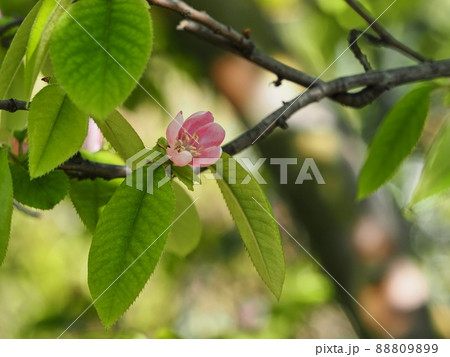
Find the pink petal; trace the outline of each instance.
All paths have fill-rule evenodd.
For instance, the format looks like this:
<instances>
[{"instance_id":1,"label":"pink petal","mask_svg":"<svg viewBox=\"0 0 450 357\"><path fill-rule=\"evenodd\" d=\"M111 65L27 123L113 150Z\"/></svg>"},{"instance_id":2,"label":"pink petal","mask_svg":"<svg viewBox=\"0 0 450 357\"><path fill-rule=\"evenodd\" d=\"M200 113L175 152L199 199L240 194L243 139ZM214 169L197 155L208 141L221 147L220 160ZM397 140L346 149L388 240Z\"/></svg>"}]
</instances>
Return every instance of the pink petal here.
<instances>
[{"instance_id":1,"label":"pink petal","mask_svg":"<svg viewBox=\"0 0 450 357\"><path fill-rule=\"evenodd\" d=\"M166 137L170 146L174 145L177 139L178 134L183 124L184 119L183 118L182 112L181 110L171 122L167 128L166 133Z\"/></svg>"},{"instance_id":2,"label":"pink petal","mask_svg":"<svg viewBox=\"0 0 450 357\"><path fill-rule=\"evenodd\" d=\"M198 146L206 148L213 146L220 146L223 141L225 137L225 131L219 124L215 123L211 123L202 127L196 132L199 138L198 141Z\"/></svg>"},{"instance_id":3,"label":"pink petal","mask_svg":"<svg viewBox=\"0 0 450 357\"><path fill-rule=\"evenodd\" d=\"M96 124L92 118L89 119L88 129L88 133L86 138L83 144L82 148L93 153L97 152L102 149L103 140L103 136L101 131Z\"/></svg>"},{"instance_id":4,"label":"pink petal","mask_svg":"<svg viewBox=\"0 0 450 357\"><path fill-rule=\"evenodd\" d=\"M196 157L192 160L193 162L189 164L196 167L206 167L211 165L218 161L221 156L222 152L222 148L218 146L214 146L203 150L200 156Z\"/></svg>"},{"instance_id":5,"label":"pink petal","mask_svg":"<svg viewBox=\"0 0 450 357\"><path fill-rule=\"evenodd\" d=\"M167 154L172 162L173 162L175 166L184 166L188 164L192 161L192 157L193 158L191 153L187 151L183 151L179 152L178 151L171 148L167 148Z\"/></svg>"},{"instance_id":6,"label":"pink petal","mask_svg":"<svg viewBox=\"0 0 450 357\"><path fill-rule=\"evenodd\" d=\"M191 135L192 135L199 129L203 126L208 124L214 122L214 118L211 112L208 112L202 111L193 114L186 120L183 126L184 129Z\"/></svg>"}]
</instances>

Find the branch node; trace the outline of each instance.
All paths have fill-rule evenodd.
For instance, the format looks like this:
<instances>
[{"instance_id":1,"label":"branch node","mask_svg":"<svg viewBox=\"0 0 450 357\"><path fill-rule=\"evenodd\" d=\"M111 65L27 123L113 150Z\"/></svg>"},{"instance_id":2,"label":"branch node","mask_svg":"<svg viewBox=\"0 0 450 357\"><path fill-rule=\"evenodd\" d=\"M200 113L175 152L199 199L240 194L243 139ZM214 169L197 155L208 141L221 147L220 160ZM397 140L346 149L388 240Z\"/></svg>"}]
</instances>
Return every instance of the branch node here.
<instances>
[{"instance_id":1,"label":"branch node","mask_svg":"<svg viewBox=\"0 0 450 357\"><path fill-rule=\"evenodd\" d=\"M272 82L275 87L278 87L282 85L282 82L284 78L283 78L280 76L278 76L276 80ZM285 104L284 101L283 104Z\"/></svg>"},{"instance_id":2,"label":"branch node","mask_svg":"<svg viewBox=\"0 0 450 357\"><path fill-rule=\"evenodd\" d=\"M375 19L365 10L358 0L345 0L348 5L361 17L368 23L374 32L378 35L385 45L390 47L405 55L410 57L421 63L428 62L429 60L417 52L413 50L395 38Z\"/></svg>"},{"instance_id":3,"label":"branch node","mask_svg":"<svg viewBox=\"0 0 450 357\"><path fill-rule=\"evenodd\" d=\"M361 64L366 72L372 71L372 67L367 57L361 50L357 42L360 36L360 31L354 29L350 31L348 38L350 49L354 55Z\"/></svg>"},{"instance_id":4,"label":"branch node","mask_svg":"<svg viewBox=\"0 0 450 357\"><path fill-rule=\"evenodd\" d=\"M289 127L287 123L287 119L288 119L285 115L281 115L278 119L277 122L277 126L284 130L288 129Z\"/></svg>"},{"instance_id":5,"label":"branch node","mask_svg":"<svg viewBox=\"0 0 450 357\"><path fill-rule=\"evenodd\" d=\"M247 39L250 39L251 34L251 30L250 28L246 28L245 29L244 28L242 32L243 36Z\"/></svg>"},{"instance_id":6,"label":"branch node","mask_svg":"<svg viewBox=\"0 0 450 357\"><path fill-rule=\"evenodd\" d=\"M10 100L9 98L9 109L8 111L12 113L16 112L18 109L18 107L17 107L15 99L11 98Z\"/></svg>"}]
</instances>

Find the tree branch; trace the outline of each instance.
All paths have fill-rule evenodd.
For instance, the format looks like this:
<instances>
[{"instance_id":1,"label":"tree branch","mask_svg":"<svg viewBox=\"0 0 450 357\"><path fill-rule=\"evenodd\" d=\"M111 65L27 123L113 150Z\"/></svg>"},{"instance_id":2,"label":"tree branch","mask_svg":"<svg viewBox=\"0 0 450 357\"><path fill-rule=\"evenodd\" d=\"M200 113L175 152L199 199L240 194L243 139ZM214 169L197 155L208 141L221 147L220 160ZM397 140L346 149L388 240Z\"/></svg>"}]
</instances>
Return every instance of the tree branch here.
<instances>
[{"instance_id":1,"label":"tree branch","mask_svg":"<svg viewBox=\"0 0 450 357\"><path fill-rule=\"evenodd\" d=\"M319 85L306 91L284 105L269 115L256 125L248 130L232 141L223 146L223 151L231 155L234 155L253 145L256 141L266 137L278 127L286 128L286 121L293 113L310 104L318 101L326 97L338 97L342 95L349 99L349 96L354 96L354 105L358 102L362 106L366 105L368 101L372 101L382 93L394 87L410 83L430 80L443 77L450 77L450 59L440 61L429 62L413 66L404 67L383 71L373 71L362 74L344 77L325 83ZM347 91L352 89L367 86L366 90L353 94L348 94Z\"/></svg>"},{"instance_id":2,"label":"tree branch","mask_svg":"<svg viewBox=\"0 0 450 357\"><path fill-rule=\"evenodd\" d=\"M11 99L7 100L0 100L0 110L4 110L13 113L19 110L28 110L29 106L28 102L14 99Z\"/></svg>"},{"instance_id":3,"label":"tree branch","mask_svg":"<svg viewBox=\"0 0 450 357\"><path fill-rule=\"evenodd\" d=\"M223 151L231 155L239 153L274 131L276 127L287 128L286 122L292 114L310 104L326 98L333 100L341 104L357 108L365 107L386 91L394 87L409 83L424 81L445 77L450 77L450 59L381 71L371 71L361 74L343 77L327 82L319 80L284 64L260 52L246 34L240 34L228 26L222 24L203 12L197 11L182 1L178 0L147 0L150 4L166 8L181 14L186 19L179 24L178 29L192 33L205 40L237 54L264 68L277 75L279 80L286 79L304 86L308 88L297 97L286 103L263 119L259 123L230 142L223 146ZM58 167L70 176L80 179L102 178L107 180L126 177L129 170L126 166L102 164L83 159L79 153ZM380 25L375 22L354 0L346 0L366 21L370 22L380 38L370 35L366 36L377 44L392 46L404 53L422 62L427 60L397 41ZM12 112L19 110L28 110L28 102L11 99L9 100L0 100L0 110L6 110ZM370 70L370 65L361 53L357 53L366 70ZM349 93L350 90L360 89L358 92Z\"/></svg>"},{"instance_id":4,"label":"tree branch","mask_svg":"<svg viewBox=\"0 0 450 357\"><path fill-rule=\"evenodd\" d=\"M383 45L390 47L420 62L425 62L429 60L393 37L386 29L364 10L361 4L356 0L345 0L348 5L360 16L364 19L379 36L383 41Z\"/></svg>"},{"instance_id":5,"label":"tree branch","mask_svg":"<svg viewBox=\"0 0 450 357\"><path fill-rule=\"evenodd\" d=\"M241 56L275 74L278 78L276 83L280 84L281 80L285 79L309 88L324 84L322 80L310 76L298 70L284 64L259 51L253 42L228 26L222 24L208 15L193 8L180 0L147 0L150 4L169 9L187 18L178 25L177 29L191 33L215 45ZM360 108L370 103L386 90L377 84L373 84L362 90L358 93L338 93L340 95L330 96L330 99L343 105ZM398 46L398 42L380 25L375 22L374 25L377 31L382 31L383 37L377 43L392 46L396 48L403 48ZM357 7L357 4L352 1L352 5L359 9L360 13L364 13L365 19L372 19L364 11ZM365 68L369 68L367 60L364 64ZM358 55L360 62L362 58Z\"/></svg>"},{"instance_id":6,"label":"tree branch","mask_svg":"<svg viewBox=\"0 0 450 357\"><path fill-rule=\"evenodd\" d=\"M361 50L357 42L360 35L360 32L357 30L351 30L348 37L349 47L352 52L356 58L361 64L366 72L373 70L367 57Z\"/></svg>"},{"instance_id":7,"label":"tree branch","mask_svg":"<svg viewBox=\"0 0 450 357\"><path fill-rule=\"evenodd\" d=\"M96 162L93 162L83 158L79 152L76 155L64 163L57 168L62 170L69 176L80 180L85 179L90 179L101 178L108 180L119 178L124 178L129 174L129 170L126 166L118 165L105 164Z\"/></svg>"},{"instance_id":8,"label":"tree branch","mask_svg":"<svg viewBox=\"0 0 450 357\"><path fill-rule=\"evenodd\" d=\"M258 50L254 42L244 35L214 19L204 12L198 11L182 1L178 0L147 0L149 4L168 9L177 13L187 19L178 26L179 30L190 32L195 34L207 41L226 49L245 58L263 68L277 75L279 79L285 79L296 83L306 87L310 86L321 81L300 71L274 59Z\"/></svg>"},{"instance_id":9,"label":"tree branch","mask_svg":"<svg viewBox=\"0 0 450 357\"><path fill-rule=\"evenodd\" d=\"M256 125L222 147L223 151L231 155L235 155L249 147L259 140L266 137L278 127L286 128L286 121L297 111L312 103L326 98L337 99L341 102L347 102L354 107L363 107L371 102L384 92L394 87L410 83L425 81L445 77L450 77L450 59L432 62L428 62L412 66L398 68L382 71L371 71L366 73L338 78L329 82L323 82L309 89L290 101L285 103L275 111L263 119ZM80 179L87 179L102 178L107 180L126 177L128 170L126 166L102 164L83 159L79 153L58 167L70 176ZM361 88L366 87L357 93L348 93L349 90Z\"/></svg>"},{"instance_id":10,"label":"tree branch","mask_svg":"<svg viewBox=\"0 0 450 357\"><path fill-rule=\"evenodd\" d=\"M252 62L256 61L260 65L278 76L277 84L284 79L303 85L303 74L295 69L288 67L255 49L251 57L245 57ZM206 27L191 20L183 20L177 28L191 33L211 43L234 53L241 54L227 39L215 34ZM342 93L338 96L331 97L332 100L344 105L360 108L370 103L380 94L384 91L374 86L367 88L358 95ZM326 83L321 80L310 78L313 79L308 88Z\"/></svg>"}]
</instances>

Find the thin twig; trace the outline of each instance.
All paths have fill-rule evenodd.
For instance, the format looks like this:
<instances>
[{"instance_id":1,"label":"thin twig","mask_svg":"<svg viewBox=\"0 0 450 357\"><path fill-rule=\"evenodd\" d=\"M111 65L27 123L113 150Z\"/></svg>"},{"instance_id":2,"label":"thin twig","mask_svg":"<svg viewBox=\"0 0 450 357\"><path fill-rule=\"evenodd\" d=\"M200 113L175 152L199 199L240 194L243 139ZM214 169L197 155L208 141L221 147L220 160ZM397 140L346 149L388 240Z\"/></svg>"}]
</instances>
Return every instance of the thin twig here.
<instances>
[{"instance_id":1,"label":"thin twig","mask_svg":"<svg viewBox=\"0 0 450 357\"><path fill-rule=\"evenodd\" d=\"M181 22L177 29L189 32L194 33L205 40L235 53L264 68L277 75L278 78L289 80L299 84L307 88L314 83L320 83L315 78L284 64L265 54L258 50L254 42L245 35L238 32L232 28L221 23L204 12L197 10L180 0L147 0L149 4L172 10L187 19Z\"/></svg>"},{"instance_id":2,"label":"thin twig","mask_svg":"<svg viewBox=\"0 0 450 357\"><path fill-rule=\"evenodd\" d=\"M77 153L75 156L59 166L58 168L64 171L68 176L82 180L83 179L89 179L102 178L106 180L110 180L118 178L122 178L126 177L129 172L126 166L118 165L113 165L94 162L85 159L81 157L81 154Z\"/></svg>"},{"instance_id":3,"label":"thin twig","mask_svg":"<svg viewBox=\"0 0 450 357\"><path fill-rule=\"evenodd\" d=\"M222 147L224 152L234 155L250 147L255 140L266 137L278 127L285 128L286 122L294 113L312 103L327 98L337 99L342 103L357 108L366 106L384 92L394 87L410 83L426 81L438 78L450 77L450 59L424 63L417 65L392 69L384 71L373 71L361 74L339 78L329 82L324 82L310 89L288 102L266 117L253 127ZM128 170L126 166L102 164L84 159L78 154L58 167L70 176L80 179L86 179L103 178L107 180L126 177ZM357 93L349 93L347 91L359 88L365 88Z\"/></svg>"},{"instance_id":4,"label":"thin twig","mask_svg":"<svg viewBox=\"0 0 450 357\"><path fill-rule=\"evenodd\" d=\"M27 207L24 206L15 200L13 202L14 207L19 211L27 215L35 218L39 218L40 217L40 213L36 211L32 210Z\"/></svg>"},{"instance_id":5,"label":"thin twig","mask_svg":"<svg viewBox=\"0 0 450 357\"><path fill-rule=\"evenodd\" d=\"M285 65L262 53L255 48L251 56L245 57L250 61L259 65L277 75L277 80L274 84L279 85L283 79L289 80L300 85L304 85L304 74L291 67ZM177 28L191 33L213 44L223 48L228 51L242 55L232 44L229 40L222 37L214 33L208 28L191 20L183 20ZM372 85L358 93L352 94L341 93L335 96L329 98L343 105L359 108L364 106L370 103L382 93L386 90L376 85ZM316 86L324 83L321 79L314 81L307 88Z\"/></svg>"},{"instance_id":6,"label":"thin twig","mask_svg":"<svg viewBox=\"0 0 450 357\"><path fill-rule=\"evenodd\" d=\"M386 44L400 52L418 61L423 63L429 60L423 56L415 51L396 39L379 23L369 14L357 0L345 0L348 5L360 16L369 24L370 24L372 29L377 33L384 42Z\"/></svg>"},{"instance_id":7,"label":"thin twig","mask_svg":"<svg viewBox=\"0 0 450 357\"><path fill-rule=\"evenodd\" d=\"M357 108L365 107L386 91L394 87L409 83L431 80L437 78L450 77L450 59L433 62L426 62L413 66L397 68L383 71L371 71L361 74L339 78L329 82L317 81L315 85L297 97L286 103L254 126L227 144L223 146L223 151L231 155L235 155L249 147L256 139L265 137L278 127L286 128L286 122L293 113L310 104L325 98L329 98L341 104ZM310 86L315 79L293 68L287 66L260 52L247 37L224 25L215 20L205 13L196 10L179 0L148 0L149 3L170 9L183 15L187 19L180 24L179 29L190 32L212 43L244 57L277 75L279 80L286 79L305 86ZM83 159L79 153L71 159L58 167L70 176L80 179L93 179L98 177L106 179L122 178L127 176L128 170L126 166L102 164ZM369 40L373 40L378 44L384 45L388 44L398 49L400 48L388 33L379 24L375 24L376 31L381 39L368 35ZM12 99L0 101L0 109L11 111L28 109L28 103ZM352 94L348 91L363 88L358 92ZM371 19L363 10L365 20ZM351 4L356 4L351 0L345 0ZM369 67L366 62L365 69ZM410 53L402 49L404 53Z\"/></svg>"},{"instance_id":8,"label":"thin twig","mask_svg":"<svg viewBox=\"0 0 450 357\"><path fill-rule=\"evenodd\" d=\"M245 36L238 33L229 27L219 23L203 12L199 12L180 0L147 0L150 4L169 9L187 18L181 22L177 28L190 33L213 44L239 55L260 66L277 75L277 79L276 83L279 84L284 79L288 80L306 87L311 87L318 86L325 83L321 80L310 76L298 70L288 66L270 57L259 51L253 43ZM386 90L377 84L373 84L357 93L341 93L329 97L331 99L343 105L360 108L370 103ZM381 40L380 44L384 44L384 40ZM249 48L244 50L246 44ZM224 33L229 35L224 36Z\"/></svg>"},{"instance_id":9,"label":"thin twig","mask_svg":"<svg viewBox=\"0 0 450 357\"><path fill-rule=\"evenodd\" d=\"M222 147L224 152L234 155L242 151L251 146L254 141L266 137L278 127L284 128L288 119L293 113L310 104L318 101L324 98L342 95L350 102L354 105L357 104L366 105L377 97L382 93L394 87L410 83L430 80L443 77L450 77L450 59L440 61L429 62L413 66L404 67L383 71L373 71L362 74L339 78L310 89L299 96L288 102L254 126L232 141ZM358 93L350 94L346 91L360 87L368 87Z\"/></svg>"},{"instance_id":10,"label":"thin twig","mask_svg":"<svg viewBox=\"0 0 450 357\"><path fill-rule=\"evenodd\" d=\"M339 78L310 89L299 96L288 102L266 117L253 127L222 147L223 151L231 155L235 155L251 146L255 139L266 137L278 127L285 127L287 121L294 113L312 103L319 101L324 98L342 95L354 105L359 104L363 106L372 101L383 92L394 87L410 83L430 80L442 77L450 77L450 59L405 67L384 71L373 71L357 75ZM96 163L83 159L80 155L76 156L60 166L68 175L80 179L91 179L99 177L107 180L126 177L128 171L126 166L111 165ZM350 94L346 91L361 87L367 87L360 92Z\"/></svg>"},{"instance_id":11,"label":"thin twig","mask_svg":"<svg viewBox=\"0 0 450 357\"><path fill-rule=\"evenodd\" d=\"M358 60L361 64L366 72L371 71L372 69L367 57L361 50L357 42L359 37L360 37L359 31L355 30L351 30L349 34L348 40L350 49L354 55Z\"/></svg>"},{"instance_id":12,"label":"thin twig","mask_svg":"<svg viewBox=\"0 0 450 357\"><path fill-rule=\"evenodd\" d=\"M253 46L254 46L251 40L239 33L229 26L226 26L210 16L205 11L199 11L182 1L178 0L148 0L149 4L169 9L185 17L203 25L211 30L216 34L221 36L227 39L234 44L239 46L244 50L251 51Z\"/></svg>"}]
</instances>

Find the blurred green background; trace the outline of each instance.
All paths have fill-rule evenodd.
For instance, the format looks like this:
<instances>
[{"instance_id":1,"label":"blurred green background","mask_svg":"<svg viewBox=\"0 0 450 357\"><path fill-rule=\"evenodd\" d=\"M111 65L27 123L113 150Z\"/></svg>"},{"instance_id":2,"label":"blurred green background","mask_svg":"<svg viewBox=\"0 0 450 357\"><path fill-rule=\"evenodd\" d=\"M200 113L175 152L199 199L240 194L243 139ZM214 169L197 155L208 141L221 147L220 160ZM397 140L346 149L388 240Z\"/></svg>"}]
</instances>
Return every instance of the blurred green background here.
<instances>
[{"instance_id":1,"label":"blurred green background","mask_svg":"<svg viewBox=\"0 0 450 357\"><path fill-rule=\"evenodd\" d=\"M277 167L265 165L262 171L269 184L264 186L277 218L296 240L304 247L394 336L415 338L450 337L450 294L449 231L450 200L445 195L410 209L407 204L423 163L423 157L450 111L442 106L442 92L435 93L429 120L419 147L390 183L378 193L360 203L355 200L357 174L365 157L366 146L389 108L413 86L394 89L365 109L357 110L340 107L327 100L310 106L293 116L288 131L279 130L267 140L239 155L247 157L299 157L299 166L289 167L289 184L280 186ZM203 225L201 241L186 258L167 252L144 290L123 318L106 332L92 307L64 334L65 338L325 338L389 337L287 234L282 233L287 266L286 280L280 301L276 301L260 280L250 261L214 182L207 182L192 194L199 199L197 206ZM70 202L66 200L51 211L34 218L15 210L9 249L0 273L0 338L56 338L92 303L87 284L87 260L91 237L78 218ZM187 115L200 110L210 110L227 132L228 141L302 91L301 87L285 82L279 88L273 85L275 76L176 29L180 17L163 9L152 8L155 32L155 45L150 63L141 83L172 115L181 110ZM190 4L238 30L250 28L252 37L258 47L275 57L312 75L319 75L346 49L349 29L366 29L366 24L341 0L235 0L223 1L190 0ZM430 59L450 58L449 2L445 0L430 1L397 1L380 20L392 34ZM149 147L162 135L170 118L138 87L121 110ZM414 63L389 49L375 48L362 39L361 46L377 70ZM314 183L293 184L305 157L315 158L327 184L320 187ZM362 72L360 65L347 50L323 76L324 80ZM24 15L35 2L0 0L2 23ZM374 17L382 13L391 0L363 1Z\"/></svg>"}]
</instances>

